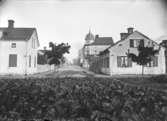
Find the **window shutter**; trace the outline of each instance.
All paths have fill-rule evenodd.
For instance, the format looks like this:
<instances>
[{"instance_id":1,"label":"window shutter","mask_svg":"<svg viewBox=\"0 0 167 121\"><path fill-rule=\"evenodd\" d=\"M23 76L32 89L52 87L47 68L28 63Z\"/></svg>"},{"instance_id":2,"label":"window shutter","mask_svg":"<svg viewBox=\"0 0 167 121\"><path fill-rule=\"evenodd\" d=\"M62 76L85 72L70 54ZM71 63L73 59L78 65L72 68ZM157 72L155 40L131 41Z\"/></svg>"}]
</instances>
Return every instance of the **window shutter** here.
<instances>
[{"instance_id":1,"label":"window shutter","mask_svg":"<svg viewBox=\"0 0 167 121\"><path fill-rule=\"evenodd\" d=\"M128 67L132 67L132 59L130 58L128 58Z\"/></svg>"},{"instance_id":2,"label":"window shutter","mask_svg":"<svg viewBox=\"0 0 167 121\"><path fill-rule=\"evenodd\" d=\"M134 40L132 39L130 39L130 47L134 47Z\"/></svg>"},{"instance_id":3,"label":"window shutter","mask_svg":"<svg viewBox=\"0 0 167 121\"><path fill-rule=\"evenodd\" d=\"M36 56L34 56L34 67L36 67Z\"/></svg>"},{"instance_id":4,"label":"window shutter","mask_svg":"<svg viewBox=\"0 0 167 121\"><path fill-rule=\"evenodd\" d=\"M16 67L17 65L17 55L15 54L10 54L9 57L9 67Z\"/></svg>"},{"instance_id":5,"label":"window shutter","mask_svg":"<svg viewBox=\"0 0 167 121\"><path fill-rule=\"evenodd\" d=\"M29 67L31 67L31 56L29 56Z\"/></svg>"},{"instance_id":6,"label":"window shutter","mask_svg":"<svg viewBox=\"0 0 167 121\"><path fill-rule=\"evenodd\" d=\"M144 47L144 39L141 39L140 42L140 46L143 47Z\"/></svg>"},{"instance_id":7,"label":"window shutter","mask_svg":"<svg viewBox=\"0 0 167 121\"><path fill-rule=\"evenodd\" d=\"M107 58L105 56L104 65L105 69L107 66L106 67L107 62Z\"/></svg>"},{"instance_id":8,"label":"window shutter","mask_svg":"<svg viewBox=\"0 0 167 121\"><path fill-rule=\"evenodd\" d=\"M157 67L158 65L158 56L154 56L156 57L153 57L153 67Z\"/></svg>"},{"instance_id":9,"label":"window shutter","mask_svg":"<svg viewBox=\"0 0 167 121\"><path fill-rule=\"evenodd\" d=\"M121 56L117 56L117 66L120 67L121 67Z\"/></svg>"},{"instance_id":10,"label":"window shutter","mask_svg":"<svg viewBox=\"0 0 167 121\"><path fill-rule=\"evenodd\" d=\"M109 57L107 57L107 68L109 68Z\"/></svg>"}]
</instances>

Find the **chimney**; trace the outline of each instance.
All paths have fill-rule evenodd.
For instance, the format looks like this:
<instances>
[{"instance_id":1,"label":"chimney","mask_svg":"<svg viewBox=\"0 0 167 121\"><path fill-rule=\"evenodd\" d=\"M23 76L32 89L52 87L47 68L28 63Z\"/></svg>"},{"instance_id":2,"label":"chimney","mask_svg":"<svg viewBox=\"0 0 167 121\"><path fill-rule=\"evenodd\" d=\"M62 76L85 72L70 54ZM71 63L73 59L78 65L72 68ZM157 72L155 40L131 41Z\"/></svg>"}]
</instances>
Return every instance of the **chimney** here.
<instances>
[{"instance_id":1,"label":"chimney","mask_svg":"<svg viewBox=\"0 0 167 121\"><path fill-rule=\"evenodd\" d=\"M95 39L99 38L99 37L98 33L95 37Z\"/></svg>"},{"instance_id":2,"label":"chimney","mask_svg":"<svg viewBox=\"0 0 167 121\"><path fill-rule=\"evenodd\" d=\"M14 28L14 20L8 20L8 28Z\"/></svg>"},{"instance_id":3,"label":"chimney","mask_svg":"<svg viewBox=\"0 0 167 121\"><path fill-rule=\"evenodd\" d=\"M162 40L162 42L160 43L163 47L167 48L167 40Z\"/></svg>"},{"instance_id":4,"label":"chimney","mask_svg":"<svg viewBox=\"0 0 167 121\"><path fill-rule=\"evenodd\" d=\"M120 33L120 36L121 40L125 39L128 35L128 33Z\"/></svg>"},{"instance_id":5,"label":"chimney","mask_svg":"<svg viewBox=\"0 0 167 121\"><path fill-rule=\"evenodd\" d=\"M131 27L127 28L128 32L128 34L129 34L133 33L133 29L134 28Z\"/></svg>"}]
</instances>

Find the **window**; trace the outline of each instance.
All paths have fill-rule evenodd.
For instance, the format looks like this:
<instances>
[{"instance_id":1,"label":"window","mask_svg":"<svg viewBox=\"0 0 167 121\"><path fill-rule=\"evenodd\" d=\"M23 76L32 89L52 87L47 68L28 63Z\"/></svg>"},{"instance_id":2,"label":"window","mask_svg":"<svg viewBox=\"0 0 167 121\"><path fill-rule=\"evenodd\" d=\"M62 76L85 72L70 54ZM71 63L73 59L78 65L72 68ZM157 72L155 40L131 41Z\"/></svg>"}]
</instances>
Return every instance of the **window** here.
<instances>
[{"instance_id":1,"label":"window","mask_svg":"<svg viewBox=\"0 0 167 121\"><path fill-rule=\"evenodd\" d=\"M107 63L106 67L109 68L109 57L107 57L107 61L106 59Z\"/></svg>"},{"instance_id":2,"label":"window","mask_svg":"<svg viewBox=\"0 0 167 121\"><path fill-rule=\"evenodd\" d=\"M143 47L144 47L144 39L141 39L140 42L140 46Z\"/></svg>"},{"instance_id":3,"label":"window","mask_svg":"<svg viewBox=\"0 0 167 121\"><path fill-rule=\"evenodd\" d=\"M12 43L11 46L11 48L16 48L16 43Z\"/></svg>"},{"instance_id":4,"label":"window","mask_svg":"<svg viewBox=\"0 0 167 121\"><path fill-rule=\"evenodd\" d=\"M29 67L31 67L31 56L29 54Z\"/></svg>"},{"instance_id":5,"label":"window","mask_svg":"<svg viewBox=\"0 0 167 121\"><path fill-rule=\"evenodd\" d=\"M35 48L35 40L36 39L32 38L32 48Z\"/></svg>"},{"instance_id":6,"label":"window","mask_svg":"<svg viewBox=\"0 0 167 121\"><path fill-rule=\"evenodd\" d=\"M152 57L151 61L149 63L148 62L146 66L149 67L157 67L158 65L158 56L153 56L155 57Z\"/></svg>"},{"instance_id":7,"label":"window","mask_svg":"<svg viewBox=\"0 0 167 121\"><path fill-rule=\"evenodd\" d=\"M105 68L109 68L109 57L105 57L103 60L103 67Z\"/></svg>"},{"instance_id":8,"label":"window","mask_svg":"<svg viewBox=\"0 0 167 121\"><path fill-rule=\"evenodd\" d=\"M126 56L117 56L117 66L120 67L132 67L132 62L131 58L129 58Z\"/></svg>"},{"instance_id":9,"label":"window","mask_svg":"<svg viewBox=\"0 0 167 121\"><path fill-rule=\"evenodd\" d=\"M10 54L9 57L9 67L17 67L17 54Z\"/></svg>"},{"instance_id":10,"label":"window","mask_svg":"<svg viewBox=\"0 0 167 121\"><path fill-rule=\"evenodd\" d=\"M36 56L34 56L34 69L36 66Z\"/></svg>"},{"instance_id":11,"label":"window","mask_svg":"<svg viewBox=\"0 0 167 121\"><path fill-rule=\"evenodd\" d=\"M130 47L134 47L134 40L132 39L130 39Z\"/></svg>"},{"instance_id":12,"label":"window","mask_svg":"<svg viewBox=\"0 0 167 121\"><path fill-rule=\"evenodd\" d=\"M144 39L130 39L130 47L133 48L137 48L140 44L140 46L144 47Z\"/></svg>"},{"instance_id":13,"label":"window","mask_svg":"<svg viewBox=\"0 0 167 121\"><path fill-rule=\"evenodd\" d=\"M86 51L86 55L89 55L90 53L88 49Z\"/></svg>"}]
</instances>

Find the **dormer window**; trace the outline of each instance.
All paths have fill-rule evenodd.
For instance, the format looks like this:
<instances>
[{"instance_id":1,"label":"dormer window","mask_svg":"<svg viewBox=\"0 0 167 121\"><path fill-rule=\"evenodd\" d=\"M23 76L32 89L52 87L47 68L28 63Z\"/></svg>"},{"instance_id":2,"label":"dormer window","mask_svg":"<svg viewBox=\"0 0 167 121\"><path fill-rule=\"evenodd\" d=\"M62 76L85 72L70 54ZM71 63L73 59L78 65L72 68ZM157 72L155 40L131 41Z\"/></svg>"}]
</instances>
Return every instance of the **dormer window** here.
<instances>
[{"instance_id":1,"label":"dormer window","mask_svg":"<svg viewBox=\"0 0 167 121\"><path fill-rule=\"evenodd\" d=\"M16 48L16 43L12 43L11 46L11 48Z\"/></svg>"}]
</instances>

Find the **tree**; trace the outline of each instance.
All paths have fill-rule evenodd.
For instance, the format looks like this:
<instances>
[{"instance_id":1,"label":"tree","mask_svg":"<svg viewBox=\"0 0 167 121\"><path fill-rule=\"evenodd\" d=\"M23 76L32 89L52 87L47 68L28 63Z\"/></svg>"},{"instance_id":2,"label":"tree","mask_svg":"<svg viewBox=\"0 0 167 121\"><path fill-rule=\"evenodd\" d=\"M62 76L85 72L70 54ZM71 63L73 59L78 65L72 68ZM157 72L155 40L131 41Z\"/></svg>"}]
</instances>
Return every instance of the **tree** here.
<instances>
[{"instance_id":1,"label":"tree","mask_svg":"<svg viewBox=\"0 0 167 121\"><path fill-rule=\"evenodd\" d=\"M67 44L69 43L64 44L66 43L62 43L57 45L52 42L50 42L49 45L50 48L51 46L51 50L50 51L46 51L45 56L46 54L47 58L48 64L53 65L51 64L59 65L61 61L64 57L63 55L66 53L69 53L69 50L71 46L69 45Z\"/></svg>"},{"instance_id":2,"label":"tree","mask_svg":"<svg viewBox=\"0 0 167 121\"><path fill-rule=\"evenodd\" d=\"M138 46L137 50L138 48L138 55L137 55L133 53L128 53L130 52L127 53L128 57L132 59L132 61L137 63L137 64L142 66L142 76L144 73L144 66L145 66L150 62L151 62L153 57L159 52L160 48L156 50L154 50L154 47L150 47Z\"/></svg>"}]
</instances>

